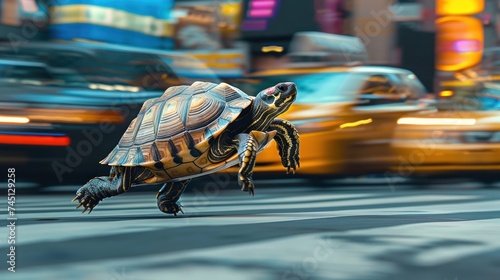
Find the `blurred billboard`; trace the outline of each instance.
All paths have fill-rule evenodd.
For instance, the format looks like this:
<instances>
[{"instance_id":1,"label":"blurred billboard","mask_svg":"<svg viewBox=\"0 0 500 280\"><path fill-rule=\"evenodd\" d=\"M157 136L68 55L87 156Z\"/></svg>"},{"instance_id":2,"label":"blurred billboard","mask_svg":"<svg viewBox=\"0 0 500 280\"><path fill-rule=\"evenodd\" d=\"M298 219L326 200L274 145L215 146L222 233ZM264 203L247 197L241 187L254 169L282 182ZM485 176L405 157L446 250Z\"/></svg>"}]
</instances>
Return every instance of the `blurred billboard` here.
<instances>
[{"instance_id":1,"label":"blurred billboard","mask_svg":"<svg viewBox=\"0 0 500 280\"><path fill-rule=\"evenodd\" d=\"M79 39L125 44L135 46L155 48L172 49L174 45L173 37L174 33L173 24L169 19L171 10L174 4L172 0L157 1L151 0L143 0L138 6L136 1L123 1L101 0L97 1L87 0L68 0L60 3L55 1L51 9L51 30L50 35L52 39L72 40Z\"/></svg>"}]
</instances>

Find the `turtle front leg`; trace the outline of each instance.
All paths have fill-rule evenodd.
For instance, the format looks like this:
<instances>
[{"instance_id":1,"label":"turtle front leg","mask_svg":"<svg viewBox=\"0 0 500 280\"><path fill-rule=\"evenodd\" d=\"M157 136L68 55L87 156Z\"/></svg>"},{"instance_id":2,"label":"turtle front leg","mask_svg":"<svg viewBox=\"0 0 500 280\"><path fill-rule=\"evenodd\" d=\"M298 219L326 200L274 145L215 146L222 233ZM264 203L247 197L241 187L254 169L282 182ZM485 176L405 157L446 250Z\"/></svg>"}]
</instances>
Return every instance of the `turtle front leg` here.
<instances>
[{"instance_id":1,"label":"turtle front leg","mask_svg":"<svg viewBox=\"0 0 500 280\"><path fill-rule=\"evenodd\" d=\"M176 217L178 212L184 213L181 208L182 206L178 201L184 190L188 184L192 179L187 179L187 180L165 183L156 196L158 208L165 213L172 214Z\"/></svg>"},{"instance_id":2,"label":"turtle front leg","mask_svg":"<svg viewBox=\"0 0 500 280\"><path fill-rule=\"evenodd\" d=\"M287 169L287 173L289 173L291 169L294 174L300 166L300 162L299 149L300 141L298 132L294 126L288 121L278 118L273 120L268 129L269 132L273 130L277 132L274 138L277 144L279 154L281 158L282 164Z\"/></svg>"},{"instance_id":3,"label":"turtle front leg","mask_svg":"<svg viewBox=\"0 0 500 280\"><path fill-rule=\"evenodd\" d=\"M99 202L108 197L114 196L126 192L132 184L132 176L134 171L132 167L123 167L121 168L113 168L110 173L110 176L104 176L93 178L78 190L75 197L72 201L73 202L78 200L79 204L76 208L83 206L84 208L82 212L83 213L89 209L89 215L93 209Z\"/></svg>"},{"instance_id":4,"label":"turtle front leg","mask_svg":"<svg viewBox=\"0 0 500 280\"><path fill-rule=\"evenodd\" d=\"M248 191L249 195L254 195L254 184L252 178L253 171L257 154L260 151L272 140L276 133L275 131L262 132L253 130L248 134L244 133L238 134L236 139L234 139L234 144L238 151L238 153L240 168L238 174L238 182L243 191Z\"/></svg>"}]
</instances>

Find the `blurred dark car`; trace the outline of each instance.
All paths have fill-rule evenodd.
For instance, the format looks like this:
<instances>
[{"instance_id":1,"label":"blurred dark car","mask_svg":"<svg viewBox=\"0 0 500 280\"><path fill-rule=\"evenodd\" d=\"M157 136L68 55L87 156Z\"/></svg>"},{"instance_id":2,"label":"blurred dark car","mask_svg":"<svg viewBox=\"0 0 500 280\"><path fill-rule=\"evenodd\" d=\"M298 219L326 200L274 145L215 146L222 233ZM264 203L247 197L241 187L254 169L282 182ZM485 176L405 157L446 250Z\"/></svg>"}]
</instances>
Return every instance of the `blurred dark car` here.
<instances>
[{"instance_id":1,"label":"blurred dark car","mask_svg":"<svg viewBox=\"0 0 500 280\"><path fill-rule=\"evenodd\" d=\"M144 49L84 43L66 44L41 43L21 45L14 49L9 45L0 46L0 167L5 168L16 168L17 178L46 184L55 183L83 182L92 177L108 173L110 168L97 163L107 155L117 143L130 122L137 114L145 100L160 96L170 85L189 84L196 80L218 82L217 77L207 68L197 60L180 54L161 52L153 52Z\"/></svg>"},{"instance_id":2,"label":"blurred dark car","mask_svg":"<svg viewBox=\"0 0 500 280\"><path fill-rule=\"evenodd\" d=\"M345 67L307 68L272 70L256 73L247 79L233 84L247 92L256 94L259 90L283 81L290 81L297 84L298 92L297 99L289 110L280 117L291 121L297 128L301 138L300 155L301 159L300 174L320 180L324 177L332 177L376 173L386 171L397 159L390 145L397 119L406 114L427 109L427 104L418 101L426 96L425 88L412 72L400 68L365 66ZM284 170L273 141L270 146L258 155L255 171L283 174Z\"/></svg>"}]
</instances>

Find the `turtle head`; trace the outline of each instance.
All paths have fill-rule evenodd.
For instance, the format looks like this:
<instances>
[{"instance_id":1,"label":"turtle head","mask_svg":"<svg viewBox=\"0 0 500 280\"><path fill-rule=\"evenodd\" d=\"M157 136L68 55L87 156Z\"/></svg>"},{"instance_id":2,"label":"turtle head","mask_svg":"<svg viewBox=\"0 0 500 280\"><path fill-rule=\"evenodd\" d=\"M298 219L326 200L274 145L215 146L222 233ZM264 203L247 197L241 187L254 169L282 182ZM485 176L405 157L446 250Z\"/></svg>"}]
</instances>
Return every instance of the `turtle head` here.
<instances>
[{"instance_id":1,"label":"turtle head","mask_svg":"<svg viewBox=\"0 0 500 280\"><path fill-rule=\"evenodd\" d=\"M263 104L268 106L268 109L275 111L280 114L286 111L295 100L297 93L297 89L295 84L291 82L284 82L278 84L274 86L261 91L256 97L261 99Z\"/></svg>"}]
</instances>

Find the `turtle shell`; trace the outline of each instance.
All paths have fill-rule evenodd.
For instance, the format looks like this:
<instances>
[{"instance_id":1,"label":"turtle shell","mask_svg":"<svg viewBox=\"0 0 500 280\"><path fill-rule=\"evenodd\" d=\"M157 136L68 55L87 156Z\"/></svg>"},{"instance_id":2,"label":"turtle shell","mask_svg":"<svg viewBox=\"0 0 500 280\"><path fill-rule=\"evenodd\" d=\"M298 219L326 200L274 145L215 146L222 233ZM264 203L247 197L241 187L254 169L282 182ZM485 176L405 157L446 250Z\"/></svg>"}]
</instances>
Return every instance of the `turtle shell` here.
<instances>
[{"instance_id":1,"label":"turtle shell","mask_svg":"<svg viewBox=\"0 0 500 280\"><path fill-rule=\"evenodd\" d=\"M168 88L161 97L150 99L145 101L137 117L133 120L117 145L113 150L101 163L113 166L143 166L148 168L165 170L169 168L179 167L184 164L193 165L197 159L208 151L212 138L216 137L232 122L239 116L242 110L251 104L252 98L240 90L226 83L217 84L206 82L196 82L189 86L176 86Z\"/></svg>"}]
</instances>

